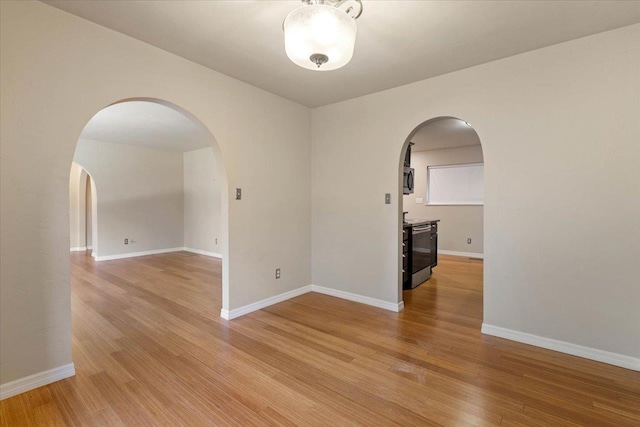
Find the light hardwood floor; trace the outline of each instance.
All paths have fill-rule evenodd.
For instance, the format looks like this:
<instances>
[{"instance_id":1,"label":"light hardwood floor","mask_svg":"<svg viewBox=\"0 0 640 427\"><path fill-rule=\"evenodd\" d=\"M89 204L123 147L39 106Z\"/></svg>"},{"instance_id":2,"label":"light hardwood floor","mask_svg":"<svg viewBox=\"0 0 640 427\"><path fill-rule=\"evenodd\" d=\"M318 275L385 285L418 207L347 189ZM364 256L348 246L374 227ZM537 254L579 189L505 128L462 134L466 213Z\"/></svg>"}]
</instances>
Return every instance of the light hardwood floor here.
<instances>
[{"instance_id":1,"label":"light hardwood floor","mask_svg":"<svg viewBox=\"0 0 640 427\"><path fill-rule=\"evenodd\" d=\"M186 425L246 426L253 425L383 426L398 425L528 425L640 426L640 373L480 334L482 314L482 262L443 255L432 279L412 292L405 292L405 311L394 313L318 294L310 293L229 322L219 318L221 261L183 252L131 259L96 263L83 254L71 254L72 282L73 357L78 375L0 402L2 426L41 425Z\"/></svg>"}]
</instances>

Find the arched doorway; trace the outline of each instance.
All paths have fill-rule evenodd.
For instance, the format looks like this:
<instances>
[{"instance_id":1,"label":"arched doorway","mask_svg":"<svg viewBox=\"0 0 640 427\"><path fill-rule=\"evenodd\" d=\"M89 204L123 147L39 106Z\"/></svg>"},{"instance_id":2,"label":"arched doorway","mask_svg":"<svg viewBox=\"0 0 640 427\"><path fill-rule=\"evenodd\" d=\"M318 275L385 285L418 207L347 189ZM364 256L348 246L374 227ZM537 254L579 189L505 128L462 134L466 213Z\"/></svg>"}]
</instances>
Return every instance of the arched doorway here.
<instances>
[{"instance_id":1,"label":"arched doorway","mask_svg":"<svg viewBox=\"0 0 640 427\"><path fill-rule=\"evenodd\" d=\"M478 310L482 310L482 285L484 250L484 200L483 195L484 159L480 138L471 124L460 118L448 116L440 116L428 120L415 127L404 142L401 152L399 169L401 197L397 205L400 213L399 278L399 296L406 306L411 297L430 290L429 303L423 303L423 307L433 307L437 306L438 291L449 285L467 287L470 300L475 300ZM418 287L422 288L413 292Z\"/></svg>"},{"instance_id":2,"label":"arched doorway","mask_svg":"<svg viewBox=\"0 0 640 427\"><path fill-rule=\"evenodd\" d=\"M97 207L97 194L95 181L92 175L81 165L74 161L71 168L69 184L70 234L70 252L83 251L89 251L94 257L97 252L98 238Z\"/></svg>"},{"instance_id":3,"label":"arched doorway","mask_svg":"<svg viewBox=\"0 0 640 427\"><path fill-rule=\"evenodd\" d=\"M109 104L95 113L92 118L97 116L111 107L134 103L149 103L166 108L186 119L190 123L193 132L198 132L200 137L206 142L206 146L214 153L214 159L218 173L218 182L220 190L220 233L216 240L216 244L219 244L219 254L222 259L221 277L222 299L222 313L228 307L229 295L229 286L228 269L229 265L228 218L228 204L227 175L218 143L212 133L203 122L188 111L173 103L162 99L142 97L123 99ZM94 256L105 259L104 255L105 245L99 250L97 236L93 236L92 243ZM99 215L97 201L93 200L94 219ZM92 230L97 231L97 223L93 224ZM80 144L76 143L76 153ZM91 121L90 119L85 126L84 130ZM84 134L81 133L78 139ZM91 180L94 185L95 181Z\"/></svg>"}]
</instances>

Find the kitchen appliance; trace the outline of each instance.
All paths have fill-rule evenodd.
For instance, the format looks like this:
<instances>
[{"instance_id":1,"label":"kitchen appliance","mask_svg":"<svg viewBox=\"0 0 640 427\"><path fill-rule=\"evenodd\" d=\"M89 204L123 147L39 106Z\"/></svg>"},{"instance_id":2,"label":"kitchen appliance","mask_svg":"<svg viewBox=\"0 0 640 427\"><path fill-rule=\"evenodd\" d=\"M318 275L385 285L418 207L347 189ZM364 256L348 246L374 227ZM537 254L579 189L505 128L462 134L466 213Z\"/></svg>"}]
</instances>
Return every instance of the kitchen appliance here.
<instances>
[{"instance_id":1,"label":"kitchen appliance","mask_svg":"<svg viewBox=\"0 0 640 427\"><path fill-rule=\"evenodd\" d=\"M410 142L406 150L405 155L404 162L403 185L403 195L414 194L414 169L410 167L411 165L411 149L414 144L413 142Z\"/></svg>"},{"instance_id":2,"label":"kitchen appliance","mask_svg":"<svg viewBox=\"0 0 640 427\"><path fill-rule=\"evenodd\" d=\"M429 279L431 275L431 269L437 265L437 222L417 222L412 225L411 254L411 271L412 275L411 284L412 289Z\"/></svg>"},{"instance_id":3,"label":"kitchen appliance","mask_svg":"<svg viewBox=\"0 0 640 427\"><path fill-rule=\"evenodd\" d=\"M411 264L411 225L407 224L403 224L402 237L402 289L412 289L411 285L412 281Z\"/></svg>"},{"instance_id":4,"label":"kitchen appliance","mask_svg":"<svg viewBox=\"0 0 640 427\"><path fill-rule=\"evenodd\" d=\"M409 167L404 166L403 183L403 193L404 195L413 194L414 192L414 169Z\"/></svg>"},{"instance_id":5,"label":"kitchen appliance","mask_svg":"<svg viewBox=\"0 0 640 427\"><path fill-rule=\"evenodd\" d=\"M423 224L421 225L414 225L412 228L412 280L411 287L414 288L430 278L431 272L431 224Z\"/></svg>"}]
</instances>

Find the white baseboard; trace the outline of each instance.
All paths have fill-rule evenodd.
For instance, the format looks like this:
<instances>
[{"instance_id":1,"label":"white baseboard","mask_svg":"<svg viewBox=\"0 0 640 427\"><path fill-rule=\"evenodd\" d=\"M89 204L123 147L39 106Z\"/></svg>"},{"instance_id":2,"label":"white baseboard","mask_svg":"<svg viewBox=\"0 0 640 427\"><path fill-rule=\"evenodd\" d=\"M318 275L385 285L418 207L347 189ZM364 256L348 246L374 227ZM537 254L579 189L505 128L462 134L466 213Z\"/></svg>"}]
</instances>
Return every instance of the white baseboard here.
<instances>
[{"instance_id":1,"label":"white baseboard","mask_svg":"<svg viewBox=\"0 0 640 427\"><path fill-rule=\"evenodd\" d=\"M34 389L75 375L75 370L73 362L69 364L35 374L4 384L0 385L0 400L2 400Z\"/></svg>"},{"instance_id":2,"label":"white baseboard","mask_svg":"<svg viewBox=\"0 0 640 427\"><path fill-rule=\"evenodd\" d=\"M633 357L583 346L567 342L539 336L487 324L483 324L481 329L482 333L519 342L568 354L637 371L640 371L640 358Z\"/></svg>"},{"instance_id":3,"label":"white baseboard","mask_svg":"<svg viewBox=\"0 0 640 427\"><path fill-rule=\"evenodd\" d=\"M231 320L244 315L267 307L301 295L311 291L311 286L309 285L277 295L239 308L230 310L222 309L221 312L221 317L228 320Z\"/></svg>"},{"instance_id":4,"label":"white baseboard","mask_svg":"<svg viewBox=\"0 0 640 427\"><path fill-rule=\"evenodd\" d=\"M218 253L201 250L193 248L185 247L183 247L182 250L189 252L207 256L217 258L222 258L222 255Z\"/></svg>"},{"instance_id":5,"label":"white baseboard","mask_svg":"<svg viewBox=\"0 0 640 427\"><path fill-rule=\"evenodd\" d=\"M71 247L70 250L70 252L76 252L85 251L89 248L85 247Z\"/></svg>"},{"instance_id":6,"label":"white baseboard","mask_svg":"<svg viewBox=\"0 0 640 427\"><path fill-rule=\"evenodd\" d=\"M463 252L457 251L443 250L438 248L438 254L451 255L455 256L459 256L471 258L475 258L484 259L484 257L483 253L479 253Z\"/></svg>"},{"instance_id":7,"label":"white baseboard","mask_svg":"<svg viewBox=\"0 0 640 427\"><path fill-rule=\"evenodd\" d=\"M174 247L176 248L171 248L155 250L128 253L112 255L103 256L99 256L96 254L92 254L96 261L104 261L122 259L159 254L182 251L186 251L207 256L218 258L222 258L222 255L217 253L204 251L192 248L182 247Z\"/></svg>"},{"instance_id":8,"label":"white baseboard","mask_svg":"<svg viewBox=\"0 0 640 427\"><path fill-rule=\"evenodd\" d=\"M236 318L298 296L310 292L315 292L372 306L396 312L404 310L404 302L397 303L393 303L368 297L329 288L313 285L309 285L277 295L233 310L221 309L221 317L228 320L231 320Z\"/></svg>"},{"instance_id":9,"label":"white baseboard","mask_svg":"<svg viewBox=\"0 0 640 427\"><path fill-rule=\"evenodd\" d=\"M396 312L402 311L404 307L404 302L394 303L347 292L325 287L315 285L311 285L311 291L327 295L376 307Z\"/></svg>"},{"instance_id":10,"label":"white baseboard","mask_svg":"<svg viewBox=\"0 0 640 427\"><path fill-rule=\"evenodd\" d=\"M146 251L138 252L133 252L121 254L102 256L96 256L95 259L97 261L104 261L121 259L137 257L151 255L167 253L181 251L184 249L181 247L174 247L176 248L171 248L155 250Z\"/></svg>"},{"instance_id":11,"label":"white baseboard","mask_svg":"<svg viewBox=\"0 0 640 427\"><path fill-rule=\"evenodd\" d=\"M94 248L91 246L87 246L86 248L87 250L91 250Z\"/></svg>"}]
</instances>

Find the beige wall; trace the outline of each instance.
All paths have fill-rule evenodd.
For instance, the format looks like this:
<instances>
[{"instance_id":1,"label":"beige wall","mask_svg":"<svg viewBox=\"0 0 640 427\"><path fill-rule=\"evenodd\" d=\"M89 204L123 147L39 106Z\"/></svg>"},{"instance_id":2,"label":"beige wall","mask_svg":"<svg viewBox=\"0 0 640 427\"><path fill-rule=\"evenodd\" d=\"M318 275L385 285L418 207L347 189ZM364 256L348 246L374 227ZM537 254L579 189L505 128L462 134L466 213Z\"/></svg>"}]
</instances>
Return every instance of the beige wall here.
<instances>
[{"instance_id":1,"label":"beige wall","mask_svg":"<svg viewBox=\"0 0 640 427\"><path fill-rule=\"evenodd\" d=\"M152 149L138 146L80 139L75 152L74 160L85 168L94 179L100 194L97 203L100 232L98 236L98 250L93 253L97 258L130 253L183 247L183 161L181 152ZM129 238L129 245L124 244L124 238Z\"/></svg>"},{"instance_id":2,"label":"beige wall","mask_svg":"<svg viewBox=\"0 0 640 427\"><path fill-rule=\"evenodd\" d=\"M185 247L219 255L218 247L221 234L221 192L215 156L211 147L184 153L165 150L159 150L136 146L80 139L78 143L74 159L88 168L100 184L101 196L97 205L100 215L100 250L94 251L93 255L99 258L123 254ZM70 182L71 247L85 247L85 235L91 242L91 195L86 172L74 162ZM124 245L124 238L129 238L130 244Z\"/></svg>"},{"instance_id":3,"label":"beige wall","mask_svg":"<svg viewBox=\"0 0 640 427\"><path fill-rule=\"evenodd\" d=\"M483 206L425 206L427 185L427 166L448 165L483 162L482 148L478 146L472 146L437 150L412 152L411 159L411 167L415 169L415 183L414 194L403 196L403 211L408 211L407 218L421 219L440 219L438 230L438 244L440 250L470 253L477 255L483 253ZM467 245L467 238L472 238L472 243ZM422 203L416 203L416 198L422 199Z\"/></svg>"},{"instance_id":4,"label":"beige wall","mask_svg":"<svg viewBox=\"0 0 640 427\"><path fill-rule=\"evenodd\" d=\"M0 256L0 376L3 383L71 363L71 333L69 255L69 172L78 138L85 124L101 109L116 101L140 96L168 101L191 113L213 135L212 143L222 176L223 308L234 309L311 283L310 116L309 109L118 33L38 2L0 2L0 85L1 185ZM237 186L243 188L243 200L237 202L229 197ZM99 179L95 179L98 201L102 197ZM282 279L274 279L274 269L282 268Z\"/></svg>"},{"instance_id":5,"label":"beige wall","mask_svg":"<svg viewBox=\"0 0 640 427\"><path fill-rule=\"evenodd\" d=\"M219 248L221 232L221 199L220 184L214 152L210 147L183 153L184 189L184 246L190 249L219 254Z\"/></svg>"},{"instance_id":6,"label":"beige wall","mask_svg":"<svg viewBox=\"0 0 640 427\"><path fill-rule=\"evenodd\" d=\"M484 323L635 358L640 358L640 262L640 54L640 25L634 25L515 56L442 76L313 110L313 234L313 283L392 302L399 301L400 224L401 220L400 155L408 135L420 124L433 117L454 116L472 123L482 142L485 162L484 249ZM384 196L389 191L395 204L384 205Z\"/></svg>"}]
</instances>

